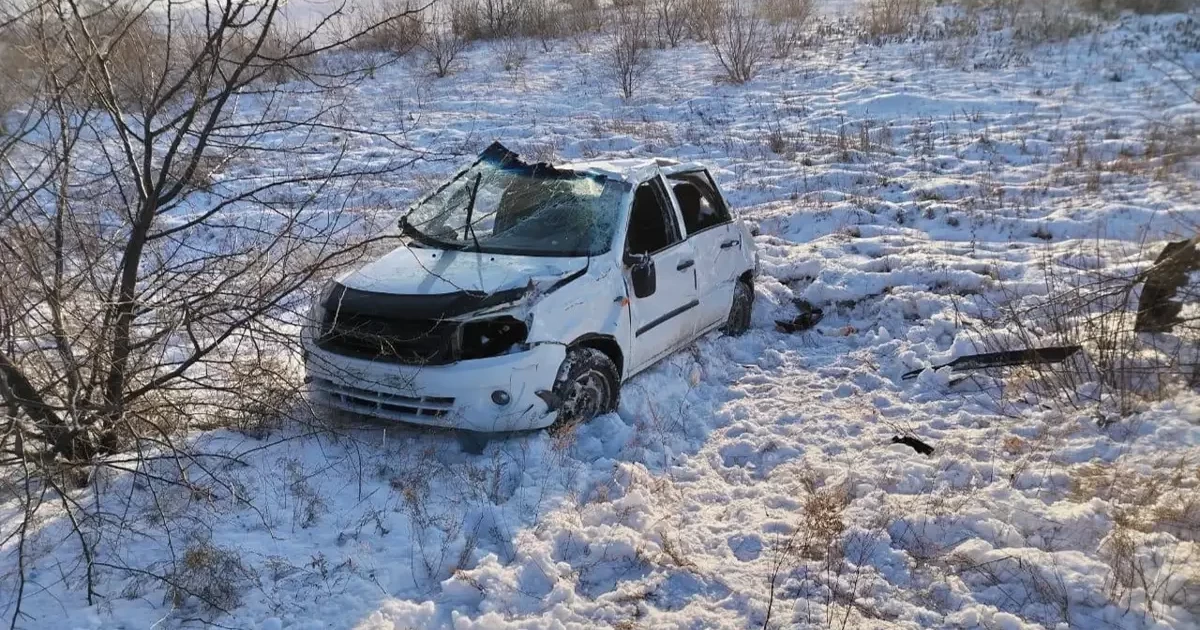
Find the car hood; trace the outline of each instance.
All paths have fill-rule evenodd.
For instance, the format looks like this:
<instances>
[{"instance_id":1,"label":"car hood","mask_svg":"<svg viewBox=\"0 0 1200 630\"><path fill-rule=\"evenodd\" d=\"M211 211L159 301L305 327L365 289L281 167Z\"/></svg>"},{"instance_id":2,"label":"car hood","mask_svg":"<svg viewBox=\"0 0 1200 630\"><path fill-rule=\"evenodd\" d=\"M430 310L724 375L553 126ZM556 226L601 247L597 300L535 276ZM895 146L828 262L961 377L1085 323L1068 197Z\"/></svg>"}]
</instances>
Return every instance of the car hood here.
<instances>
[{"instance_id":1,"label":"car hood","mask_svg":"<svg viewBox=\"0 0 1200 630\"><path fill-rule=\"evenodd\" d=\"M549 292L583 275L590 261L585 258L556 258L520 256L402 247L342 278L324 298L322 305L328 310L343 313L355 313L390 319L439 319L456 317L518 301L537 288Z\"/></svg>"}]
</instances>

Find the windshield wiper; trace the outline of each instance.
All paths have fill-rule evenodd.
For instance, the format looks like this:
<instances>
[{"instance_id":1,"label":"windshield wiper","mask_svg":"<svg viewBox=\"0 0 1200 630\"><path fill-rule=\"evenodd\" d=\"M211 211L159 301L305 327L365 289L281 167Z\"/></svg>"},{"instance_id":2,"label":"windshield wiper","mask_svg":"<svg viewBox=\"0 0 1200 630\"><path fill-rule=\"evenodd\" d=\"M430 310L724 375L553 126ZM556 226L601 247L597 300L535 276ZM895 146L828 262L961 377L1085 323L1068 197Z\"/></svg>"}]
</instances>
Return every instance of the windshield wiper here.
<instances>
[{"instance_id":1,"label":"windshield wiper","mask_svg":"<svg viewBox=\"0 0 1200 630\"><path fill-rule=\"evenodd\" d=\"M428 235L423 232L410 223L407 216L402 216L399 221L399 226L403 235L411 238L420 244L429 247L439 249L459 249L454 243L443 241Z\"/></svg>"},{"instance_id":2,"label":"windshield wiper","mask_svg":"<svg viewBox=\"0 0 1200 630\"><path fill-rule=\"evenodd\" d=\"M472 224L473 211L476 200L477 192L481 182L482 173L477 173L474 184L472 188L467 207L463 239L465 240L469 232L474 242L477 253L482 251Z\"/></svg>"}]
</instances>

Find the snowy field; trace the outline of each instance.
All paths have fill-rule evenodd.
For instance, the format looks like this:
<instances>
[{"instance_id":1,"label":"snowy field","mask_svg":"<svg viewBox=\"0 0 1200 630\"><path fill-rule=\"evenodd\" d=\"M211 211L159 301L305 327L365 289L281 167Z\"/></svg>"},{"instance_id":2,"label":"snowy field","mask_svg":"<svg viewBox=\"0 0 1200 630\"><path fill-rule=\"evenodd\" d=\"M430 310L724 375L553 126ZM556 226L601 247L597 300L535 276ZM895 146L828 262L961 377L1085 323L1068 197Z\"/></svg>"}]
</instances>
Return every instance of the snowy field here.
<instances>
[{"instance_id":1,"label":"snowy field","mask_svg":"<svg viewBox=\"0 0 1200 630\"><path fill-rule=\"evenodd\" d=\"M346 119L418 147L471 154L497 139L528 158L553 159L660 155L709 163L735 206L758 227L761 265L753 330L736 340L713 334L628 383L619 410L559 438L540 432L492 441L481 455L467 455L451 435L346 421L318 434L289 423L262 439L220 430L196 438L241 460L215 463L232 482L208 496L111 479L107 510L162 514L179 521L170 540L153 521L104 533L108 564L161 569L186 549L230 559L189 587L232 597L229 613L213 613L143 577L99 565L95 606L80 591L79 549L62 521L38 522L20 628L222 627L267 629L544 628L1200 628L1200 396L1183 390L1101 428L1095 410L999 402L986 381L951 382L944 370L903 382L900 374L976 351L987 305L1048 294L1047 278L1126 273L1148 266L1166 240L1191 237L1200 219L1197 167L1190 156L1169 167L1146 157L1200 111L1152 50L1183 50L1196 61L1200 27L1180 16L1129 18L1068 42L1026 47L992 32L966 42L943 39L867 46L832 22L822 41L740 86L726 84L710 48L696 42L655 53L654 71L631 100L624 101L602 67L602 41L585 53L564 40L512 72L498 69L494 48L476 43L455 75L435 80L413 62L386 66L347 96ZM429 162L372 190L388 220L464 158ZM817 330L791 335L776 331L773 320L794 317L797 297L826 309ZM890 440L907 434L937 448L928 458ZM388 144L356 146L355 160L387 160Z\"/></svg>"}]
</instances>

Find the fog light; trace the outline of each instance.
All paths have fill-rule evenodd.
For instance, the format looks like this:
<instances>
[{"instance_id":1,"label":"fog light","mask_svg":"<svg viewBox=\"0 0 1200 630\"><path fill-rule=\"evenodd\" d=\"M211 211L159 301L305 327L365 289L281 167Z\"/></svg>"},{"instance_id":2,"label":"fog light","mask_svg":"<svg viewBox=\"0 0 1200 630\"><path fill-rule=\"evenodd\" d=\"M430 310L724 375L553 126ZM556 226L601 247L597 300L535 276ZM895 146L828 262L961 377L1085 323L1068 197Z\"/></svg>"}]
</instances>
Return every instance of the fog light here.
<instances>
[{"instance_id":1,"label":"fog light","mask_svg":"<svg viewBox=\"0 0 1200 630\"><path fill-rule=\"evenodd\" d=\"M500 390L496 390L491 394L491 398L494 403L499 406L504 406L510 403L510 395L506 391Z\"/></svg>"}]
</instances>

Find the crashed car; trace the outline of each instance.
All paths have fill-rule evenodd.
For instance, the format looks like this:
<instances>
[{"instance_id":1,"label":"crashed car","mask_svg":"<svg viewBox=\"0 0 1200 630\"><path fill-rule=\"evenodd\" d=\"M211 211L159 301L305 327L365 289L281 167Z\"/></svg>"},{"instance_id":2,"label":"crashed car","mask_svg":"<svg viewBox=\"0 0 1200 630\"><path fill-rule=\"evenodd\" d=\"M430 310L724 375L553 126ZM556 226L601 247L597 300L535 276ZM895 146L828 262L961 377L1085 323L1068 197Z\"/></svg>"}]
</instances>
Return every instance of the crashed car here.
<instances>
[{"instance_id":1,"label":"crashed car","mask_svg":"<svg viewBox=\"0 0 1200 630\"><path fill-rule=\"evenodd\" d=\"M399 223L405 243L380 259L347 274L323 290L304 333L305 363L313 402L349 412L408 423L483 432L514 431L575 424L616 408L622 383L715 328L737 335L749 328L754 296L755 247L748 227L734 215L705 167L662 159L630 159L557 165L527 163L497 142L486 149L475 162L411 208Z\"/></svg>"}]
</instances>

